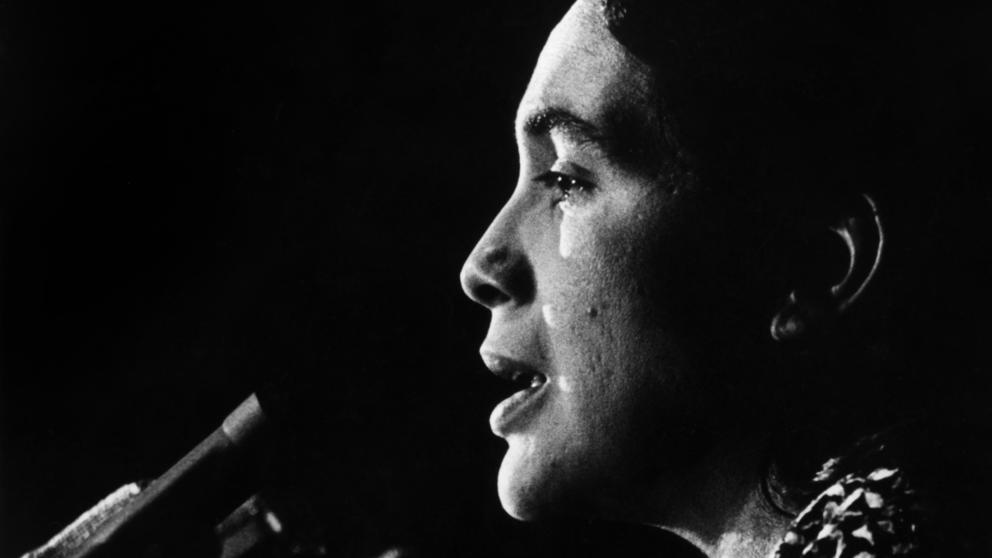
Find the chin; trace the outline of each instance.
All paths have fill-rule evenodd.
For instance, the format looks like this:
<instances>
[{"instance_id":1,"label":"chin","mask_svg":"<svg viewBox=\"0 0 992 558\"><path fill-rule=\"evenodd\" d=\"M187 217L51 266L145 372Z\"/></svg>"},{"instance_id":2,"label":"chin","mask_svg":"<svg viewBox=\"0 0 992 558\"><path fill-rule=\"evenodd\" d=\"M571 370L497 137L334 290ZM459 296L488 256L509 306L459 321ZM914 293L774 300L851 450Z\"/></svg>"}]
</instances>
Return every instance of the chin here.
<instances>
[{"instance_id":1,"label":"chin","mask_svg":"<svg viewBox=\"0 0 992 558\"><path fill-rule=\"evenodd\" d=\"M535 521L543 518L547 515L548 505L541 501L544 494L526 481L514 477L513 473L508 472L505 466L501 468L498 481L498 493L501 505L506 513L515 519L522 521Z\"/></svg>"},{"instance_id":2,"label":"chin","mask_svg":"<svg viewBox=\"0 0 992 558\"><path fill-rule=\"evenodd\" d=\"M541 491L535 488L532 476L521 470L519 456L511 444L500 466L497 483L499 500L505 512L515 519L523 521L532 521L541 518L539 511L541 507L535 500L541 496Z\"/></svg>"},{"instance_id":3,"label":"chin","mask_svg":"<svg viewBox=\"0 0 992 558\"><path fill-rule=\"evenodd\" d=\"M563 481L571 476L564 471L545 460L542 456L531 453L534 448L523 440L517 439L510 442L508 450L502 461L499 471L497 485L499 498L504 511L515 519L523 521L534 521L557 516L568 515L575 511L563 504L569 483Z\"/></svg>"}]
</instances>

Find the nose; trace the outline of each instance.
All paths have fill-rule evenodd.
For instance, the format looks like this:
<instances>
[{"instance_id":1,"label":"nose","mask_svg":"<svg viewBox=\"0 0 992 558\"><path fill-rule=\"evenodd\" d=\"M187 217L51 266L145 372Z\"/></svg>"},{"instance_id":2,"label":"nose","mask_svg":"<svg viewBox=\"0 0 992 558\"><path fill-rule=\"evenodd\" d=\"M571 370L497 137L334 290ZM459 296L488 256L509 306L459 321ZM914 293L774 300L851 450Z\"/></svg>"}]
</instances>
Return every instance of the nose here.
<instances>
[{"instance_id":1,"label":"nose","mask_svg":"<svg viewBox=\"0 0 992 558\"><path fill-rule=\"evenodd\" d=\"M472 251L463 266L460 275L461 285L467 296L474 301L490 309L506 305L524 305L533 298L534 290L533 272L525 252L523 240L513 224L509 205L498 215Z\"/></svg>"}]
</instances>

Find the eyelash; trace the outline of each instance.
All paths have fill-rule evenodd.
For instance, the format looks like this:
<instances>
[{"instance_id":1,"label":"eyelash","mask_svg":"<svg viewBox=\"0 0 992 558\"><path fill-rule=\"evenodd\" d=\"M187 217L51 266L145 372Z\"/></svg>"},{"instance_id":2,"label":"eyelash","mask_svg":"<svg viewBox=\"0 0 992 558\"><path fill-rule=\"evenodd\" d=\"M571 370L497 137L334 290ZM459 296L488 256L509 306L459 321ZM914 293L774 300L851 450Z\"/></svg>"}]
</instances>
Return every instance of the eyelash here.
<instances>
[{"instance_id":1,"label":"eyelash","mask_svg":"<svg viewBox=\"0 0 992 558\"><path fill-rule=\"evenodd\" d=\"M569 175L555 171L547 171L534 179L548 188L555 188L560 192L561 196L555 203L560 203L569 200L570 197L576 194L583 194L588 192L593 188L592 184Z\"/></svg>"}]
</instances>

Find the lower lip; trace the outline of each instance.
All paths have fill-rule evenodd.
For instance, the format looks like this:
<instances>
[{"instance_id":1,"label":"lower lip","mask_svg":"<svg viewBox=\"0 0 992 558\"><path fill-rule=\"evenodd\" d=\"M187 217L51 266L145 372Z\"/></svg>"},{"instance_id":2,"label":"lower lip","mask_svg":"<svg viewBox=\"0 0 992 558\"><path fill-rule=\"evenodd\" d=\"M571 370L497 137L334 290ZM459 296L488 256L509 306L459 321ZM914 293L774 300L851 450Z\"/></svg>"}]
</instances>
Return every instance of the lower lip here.
<instances>
[{"instance_id":1,"label":"lower lip","mask_svg":"<svg viewBox=\"0 0 992 558\"><path fill-rule=\"evenodd\" d=\"M547 380L539 386L518 391L508 398L499 403L494 409L490 417L490 426L493 433L498 436L505 437L516 428L526 422L528 418L532 416L533 412L549 384Z\"/></svg>"}]
</instances>

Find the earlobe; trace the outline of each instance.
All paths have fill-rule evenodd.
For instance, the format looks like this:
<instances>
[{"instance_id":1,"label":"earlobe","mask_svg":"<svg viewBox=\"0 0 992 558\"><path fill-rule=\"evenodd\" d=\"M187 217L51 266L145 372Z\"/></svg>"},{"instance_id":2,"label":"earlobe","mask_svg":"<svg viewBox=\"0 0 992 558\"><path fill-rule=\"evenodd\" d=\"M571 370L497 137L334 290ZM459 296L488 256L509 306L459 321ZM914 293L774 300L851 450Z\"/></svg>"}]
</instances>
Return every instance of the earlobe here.
<instances>
[{"instance_id":1,"label":"earlobe","mask_svg":"<svg viewBox=\"0 0 992 558\"><path fill-rule=\"evenodd\" d=\"M842 242L847 254L846 267L841 279L832 285L819 284L814 277L809 284L796 285L772 320L770 334L777 341L788 341L807 338L812 335L812 330L822 330L856 303L873 280L881 262L885 241L884 230L876 203L869 195L861 194L844 207L842 214L837 216L827 229L835 242Z\"/></svg>"},{"instance_id":2,"label":"earlobe","mask_svg":"<svg viewBox=\"0 0 992 558\"><path fill-rule=\"evenodd\" d=\"M776 341L785 341L801 339L807 336L807 331L811 325L823 325L827 317L822 307L813 303L812 299L798 295L796 291L791 291L782 307L773 317L771 325L771 336Z\"/></svg>"}]
</instances>

